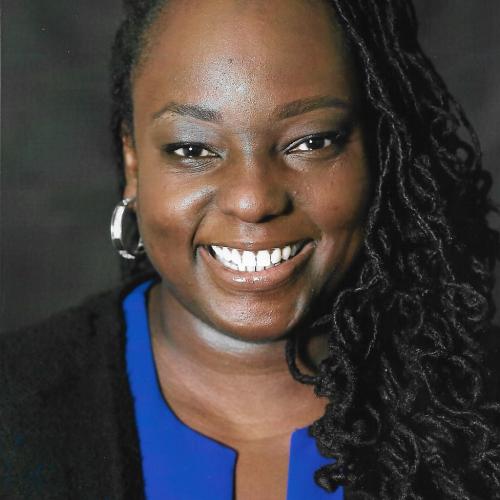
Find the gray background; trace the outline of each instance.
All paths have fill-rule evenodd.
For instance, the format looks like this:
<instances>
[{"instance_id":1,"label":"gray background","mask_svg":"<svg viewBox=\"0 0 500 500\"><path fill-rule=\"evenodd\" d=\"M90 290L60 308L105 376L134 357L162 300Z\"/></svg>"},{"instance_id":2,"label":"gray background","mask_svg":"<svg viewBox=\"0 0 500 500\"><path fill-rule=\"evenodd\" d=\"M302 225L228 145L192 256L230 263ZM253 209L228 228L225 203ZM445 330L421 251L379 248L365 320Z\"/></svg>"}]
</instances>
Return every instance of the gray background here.
<instances>
[{"instance_id":1,"label":"gray background","mask_svg":"<svg viewBox=\"0 0 500 500\"><path fill-rule=\"evenodd\" d=\"M121 15L119 1L4 0L2 16L2 84L0 218L0 329L5 330L31 323L79 301L86 295L111 287L119 282L119 263L108 241L108 219L118 198L108 127L108 80L107 67L110 44ZM482 141L485 164L497 180L500 173L497 159L500 154L499 122L500 108L500 0L415 0L420 19L422 43L453 92L463 104ZM500 201L500 186L496 180L492 198ZM500 219L496 215L490 220L493 226L500 229Z\"/></svg>"}]
</instances>

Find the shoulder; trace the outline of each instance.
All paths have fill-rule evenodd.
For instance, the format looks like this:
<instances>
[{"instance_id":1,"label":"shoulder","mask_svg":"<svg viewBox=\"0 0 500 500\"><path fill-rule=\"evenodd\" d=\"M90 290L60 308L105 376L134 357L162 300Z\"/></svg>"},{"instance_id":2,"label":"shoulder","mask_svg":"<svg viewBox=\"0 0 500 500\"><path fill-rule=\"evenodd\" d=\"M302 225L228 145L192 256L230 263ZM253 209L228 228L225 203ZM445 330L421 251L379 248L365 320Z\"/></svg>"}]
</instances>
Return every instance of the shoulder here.
<instances>
[{"instance_id":1,"label":"shoulder","mask_svg":"<svg viewBox=\"0 0 500 500\"><path fill-rule=\"evenodd\" d=\"M492 324L487 331L481 338L481 346L483 349L485 354L486 364L488 368L495 368L497 367L500 354L500 325Z\"/></svg>"},{"instance_id":2,"label":"shoulder","mask_svg":"<svg viewBox=\"0 0 500 500\"><path fill-rule=\"evenodd\" d=\"M9 391L12 398L21 397L23 391L31 392L40 390L74 374L80 373L90 364L96 363L104 344L116 341L124 329L124 322L121 305L124 296L144 278L140 278L111 290L88 297L79 305L58 313L35 325L0 335L0 394L5 397L9 395L4 392Z\"/></svg>"},{"instance_id":3,"label":"shoulder","mask_svg":"<svg viewBox=\"0 0 500 500\"><path fill-rule=\"evenodd\" d=\"M0 378L5 383L9 382L17 385L30 382L40 385L49 379L53 379L70 366L81 362L80 358L87 348L91 347L96 330L95 325L100 318L105 317L116 316L117 297L118 293L114 290L87 298L81 305L66 310L56 314L38 324L1 335L0 340Z\"/></svg>"},{"instance_id":4,"label":"shoulder","mask_svg":"<svg viewBox=\"0 0 500 500\"><path fill-rule=\"evenodd\" d=\"M498 353L500 350L500 325L492 324L483 339L483 344L486 349L491 353Z\"/></svg>"},{"instance_id":5,"label":"shoulder","mask_svg":"<svg viewBox=\"0 0 500 500\"><path fill-rule=\"evenodd\" d=\"M132 465L133 477L138 484L138 446L133 423L133 405L127 382L125 355L125 326L122 311L122 301L125 295L138 284L137 280L113 290L89 297L80 305L57 314L37 325L0 336L0 450L0 498L75 498L75 491L87 491L89 498L104 498L118 483L113 486L108 474L115 473L121 475L117 468Z\"/></svg>"},{"instance_id":6,"label":"shoulder","mask_svg":"<svg viewBox=\"0 0 500 500\"><path fill-rule=\"evenodd\" d=\"M481 339L481 344L484 354L483 358L485 363L484 367L485 371L487 394L487 399L494 401L500 401L500 325L492 324L486 333Z\"/></svg>"}]
</instances>

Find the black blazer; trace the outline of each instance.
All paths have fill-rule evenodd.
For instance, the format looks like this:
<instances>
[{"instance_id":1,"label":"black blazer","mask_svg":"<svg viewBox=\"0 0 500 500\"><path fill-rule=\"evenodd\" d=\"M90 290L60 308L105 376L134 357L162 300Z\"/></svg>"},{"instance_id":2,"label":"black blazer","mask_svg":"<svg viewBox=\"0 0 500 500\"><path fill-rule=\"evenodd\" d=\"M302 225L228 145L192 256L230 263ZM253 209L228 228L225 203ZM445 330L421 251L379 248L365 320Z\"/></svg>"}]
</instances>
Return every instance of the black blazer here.
<instances>
[{"instance_id":1,"label":"black blazer","mask_svg":"<svg viewBox=\"0 0 500 500\"><path fill-rule=\"evenodd\" d=\"M0 499L144 499L139 443L135 424L133 403L126 375L124 321L121 311L121 299L131 286L89 298L83 305L58 315L37 326L17 332L0 336Z\"/></svg>"}]
</instances>

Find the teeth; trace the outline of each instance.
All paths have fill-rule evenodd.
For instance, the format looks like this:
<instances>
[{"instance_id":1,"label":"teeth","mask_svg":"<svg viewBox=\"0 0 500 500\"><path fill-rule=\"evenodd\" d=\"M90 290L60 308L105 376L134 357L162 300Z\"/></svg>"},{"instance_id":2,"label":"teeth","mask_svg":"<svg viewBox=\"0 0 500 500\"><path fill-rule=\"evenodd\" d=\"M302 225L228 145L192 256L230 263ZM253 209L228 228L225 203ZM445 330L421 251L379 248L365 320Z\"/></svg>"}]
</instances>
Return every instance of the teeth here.
<instances>
[{"instance_id":1,"label":"teeth","mask_svg":"<svg viewBox=\"0 0 500 500\"><path fill-rule=\"evenodd\" d=\"M271 256L270 255L271 262L272 264L276 264L280 262L281 260L281 250L278 248L277 248L273 250Z\"/></svg>"},{"instance_id":2,"label":"teeth","mask_svg":"<svg viewBox=\"0 0 500 500\"><path fill-rule=\"evenodd\" d=\"M250 267L255 267L256 265L256 257L254 253L249 251L244 251L242 257L242 262L247 268Z\"/></svg>"},{"instance_id":3,"label":"teeth","mask_svg":"<svg viewBox=\"0 0 500 500\"><path fill-rule=\"evenodd\" d=\"M233 249L231 253L231 261L234 263L238 266L239 266L242 264L241 260L241 256L237 249Z\"/></svg>"},{"instance_id":4,"label":"teeth","mask_svg":"<svg viewBox=\"0 0 500 500\"><path fill-rule=\"evenodd\" d=\"M227 261L230 262L231 262L232 258L232 252L229 248L225 247L223 247L222 250L222 258Z\"/></svg>"},{"instance_id":5,"label":"teeth","mask_svg":"<svg viewBox=\"0 0 500 500\"><path fill-rule=\"evenodd\" d=\"M242 251L232 248L213 245L210 246L216 257L225 267L242 272L258 272L280 264L285 261L296 255L301 247L299 244L295 244L282 248L276 248L269 250L261 250L257 252L246 251Z\"/></svg>"},{"instance_id":6,"label":"teeth","mask_svg":"<svg viewBox=\"0 0 500 500\"><path fill-rule=\"evenodd\" d=\"M271 262L270 255L268 251L266 250L262 250L257 253L257 266L260 267L264 268L265 267L270 266Z\"/></svg>"}]
</instances>

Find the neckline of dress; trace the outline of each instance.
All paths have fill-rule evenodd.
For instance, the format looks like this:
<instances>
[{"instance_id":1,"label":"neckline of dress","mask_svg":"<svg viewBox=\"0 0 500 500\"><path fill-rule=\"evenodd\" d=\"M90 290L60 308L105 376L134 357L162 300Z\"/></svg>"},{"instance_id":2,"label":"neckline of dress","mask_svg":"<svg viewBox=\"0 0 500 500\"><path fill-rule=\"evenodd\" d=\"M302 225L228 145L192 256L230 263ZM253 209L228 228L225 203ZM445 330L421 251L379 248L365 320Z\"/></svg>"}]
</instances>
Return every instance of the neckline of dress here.
<instances>
[{"instance_id":1,"label":"neckline of dress","mask_svg":"<svg viewBox=\"0 0 500 500\"><path fill-rule=\"evenodd\" d=\"M237 451L230 446L221 442L214 438L209 436L185 423L175 412L168 401L163 394L159 380L156 364L154 358L150 325L147 307L148 301L148 297L152 287L157 282L154 280L151 280L139 285L137 290L143 298L141 302L143 309L141 316L144 318L146 330L148 334L147 347L145 354L150 370L154 371L154 381L152 389L156 394L155 399L160 400L163 404L170 417L171 424L175 423L177 430L185 434L192 434L200 439L206 440L213 443L222 449L227 450L237 455ZM289 439L290 447L294 437L298 434L307 434L309 437L309 425L296 429L290 433Z\"/></svg>"},{"instance_id":2,"label":"neckline of dress","mask_svg":"<svg viewBox=\"0 0 500 500\"><path fill-rule=\"evenodd\" d=\"M211 499L234 498L234 476L237 458L236 450L200 432L184 423L175 413L163 396L157 376L153 353L147 313L147 294L154 282L150 280L140 284L124 297L123 304L126 326L126 346L127 372L134 404L140 445L146 496L151 499L165 498L165 490L173 495L167 498L204 498ZM287 485L287 500L312 499L342 499L342 488L332 496L314 484L314 471L333 462L319 453L314 438L308 434L309 426L292 431L289 440L289 461Z\"/></svg>"}]
</instances>

